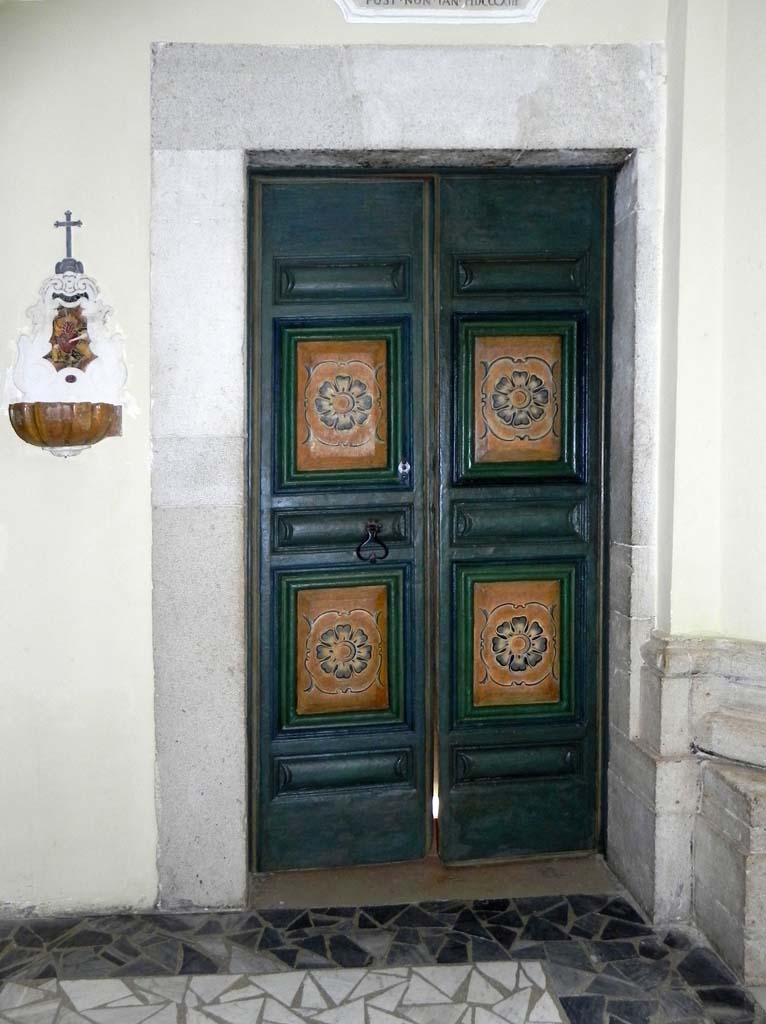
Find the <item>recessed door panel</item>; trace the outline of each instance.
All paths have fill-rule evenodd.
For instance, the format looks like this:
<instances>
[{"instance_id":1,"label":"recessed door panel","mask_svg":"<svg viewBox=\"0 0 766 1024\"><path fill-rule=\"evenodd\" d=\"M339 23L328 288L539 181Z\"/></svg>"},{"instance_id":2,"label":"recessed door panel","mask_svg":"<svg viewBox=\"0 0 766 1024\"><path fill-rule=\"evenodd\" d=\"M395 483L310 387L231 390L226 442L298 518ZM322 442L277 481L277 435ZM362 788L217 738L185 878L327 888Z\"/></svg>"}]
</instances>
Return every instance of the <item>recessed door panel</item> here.
<instances>
[{"instance_id":1,"label":"recessed door panel","mask_svg":"<svg viewBox=\"0 0 766 1024\"><path fill-rule=\"evenodd\" d=\"M473 670L472 707L476 709L558 704L561 697L561 583L556 580L532 580L518 579L511 581L486 581L474 583L472 608L473 628Z\"/></svg>"},{"instance_id":2,"label":"recessed door panel","mask_svg":"<svg viewBox=\"0 0 766 1024\"><path fill-rule=\"evenodd\" d=\"M574 477L581 461L578 438L577 368L577 320L557 321L547 318L531 321L487 321L461 317L457 331L457 410L456 414L458 474L459 481L531 478Z\"/></svg>"},{"instance_id":3,"label":"recessed door panel","mask_svg":"<svg viewBox=\"0 0 766 1024\"><path fill-rule=\"evenodd\" d=\"M404 653L403 590L407 586L405 569L392 569L382 574L363 570L339 573L328 570L279 575L276 582L281 594L277 626L281 655L281 696L280 723L282 728L332 728L342 725L350 729L376 722L401 722L404 708Z\"/></svg>"},{"instance_id":4,"label":"recessed door panel","mask_svg":"<svg viewBox=\"0 0 766 1024\"><path fill-rule=\"evenodd\" d=\"M458 624L456 671L457 722L508 720L514 717L545 713L546 717L571 715L573 710L573 669L572 664L576 570L573 566L535 563L501 564L456 565L456 620Z\"/></svg>"},{"instance_id":5,"label":"recessed door panel","mask_svg":"<svg viewBox=\"0 0 766 1024\"><path fill-rule=\"evenodd\" d=\"M411 448L410 360L403 350L411 347L409 317L393 323L380 323L374 317L351 324L341 318L330 324L324 317L322 323L296 324L292 321L279 321L277 374L280 399L280 430L277 438L279 471L278 490L298 488L310 491L319 487L355 489L365 484L402 486L397 466Z\"/></svg>"},{"instance_id":6,"label":"recessed door panel","mask_svg":"<svg viewBox=\"0 0 766 1024\"><path fill-rule=\"evenodd\" d=\"M387 405L386 341L367 338L344 344L339 340L300 340L296 348L296 371L300 389L296 396L296 464L299 472L354 468L377 469L387 465L389 447Z\"/></svg>"},{"instance_id":7,"label":"recessed door panel","mask_svg":"<svg viewBox=\"0 0 766 1024\"><path fill-rule=\"evenodd\" d=\"M561 426L560 422L562 346L560 335L524 336L476 336L474 359L474 459L476 463L557 462L561 456Z\"/></svg>"}]
</instances>

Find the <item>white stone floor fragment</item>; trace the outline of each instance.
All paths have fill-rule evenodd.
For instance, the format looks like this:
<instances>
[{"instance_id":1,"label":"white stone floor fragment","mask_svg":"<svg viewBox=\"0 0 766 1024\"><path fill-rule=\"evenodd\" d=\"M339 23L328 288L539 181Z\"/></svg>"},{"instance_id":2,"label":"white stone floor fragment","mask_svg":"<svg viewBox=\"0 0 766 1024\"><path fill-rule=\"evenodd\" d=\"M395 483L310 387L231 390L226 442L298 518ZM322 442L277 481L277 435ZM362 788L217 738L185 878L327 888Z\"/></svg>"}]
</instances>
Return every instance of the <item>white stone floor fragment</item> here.
<instances>
[{"instance_id":1,"label":"white stone floor fragment","mask_svg":"<svg viewBox=\"0 0 766 1024\"><path fill-rule=\"evenodd\" d=\"M567 1019L550 991L541 963L526 961L368 969L327 969L251 975L208 975L177 977L68 981L8 982L0 991L0 1021L9 1024L243 1024L511 1024L564 1024Z\"/></svg>"}]
</instances>

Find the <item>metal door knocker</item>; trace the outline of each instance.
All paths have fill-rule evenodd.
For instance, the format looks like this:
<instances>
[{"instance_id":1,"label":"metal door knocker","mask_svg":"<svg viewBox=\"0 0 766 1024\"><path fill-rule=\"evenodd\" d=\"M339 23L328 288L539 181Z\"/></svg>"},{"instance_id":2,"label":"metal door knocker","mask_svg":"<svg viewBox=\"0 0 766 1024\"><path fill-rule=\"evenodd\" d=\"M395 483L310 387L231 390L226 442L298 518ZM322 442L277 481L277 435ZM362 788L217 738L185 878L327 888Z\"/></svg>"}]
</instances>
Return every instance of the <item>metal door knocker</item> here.
<instances>
[{"instance_id":1,"label":"metal door knocker","mask_svg":"<svg viewBox=\"0 0 766 1024\"><path fill-rule=\"evenodd\" d=\"M381 524L370 520L366 525L367 537L356 547L356 556L361 560L373 564L380 560L384 559L388 556L389 552L388 546L380 539L379 535L382 528ZM380 550L376 551L375 544Z\"/></svg>"}]
</instances>

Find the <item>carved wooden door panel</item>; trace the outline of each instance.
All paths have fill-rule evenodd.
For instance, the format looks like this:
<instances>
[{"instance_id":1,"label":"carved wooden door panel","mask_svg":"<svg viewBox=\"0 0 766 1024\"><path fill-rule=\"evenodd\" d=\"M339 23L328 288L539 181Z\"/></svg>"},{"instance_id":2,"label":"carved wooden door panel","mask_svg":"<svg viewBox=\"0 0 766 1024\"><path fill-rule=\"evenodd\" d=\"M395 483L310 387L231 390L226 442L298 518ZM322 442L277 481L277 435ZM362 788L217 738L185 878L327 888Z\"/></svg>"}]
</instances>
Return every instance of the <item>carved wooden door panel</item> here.
<instances>
[{"instance_id":1,"label":"carved wooden door panel","mask_svg":"<svg viewBox=\"0 0 766 1024\"><path fill-rule=\"evenodd\" d=\"M601 589L603 355L608 177L578 172L570 175L445 175L439 182L436 215L440 228L440 435L439 718L440 852L448 862L591 849L598 843L599 689L602 660Z\"/></svg>"},{"instance_id":2,"label":"carved wooden door panel","mask_svg":"<svg viewBox=\"0 0 766 1024\"><path fill-rule=\"evenodd\" d=\"M424 428L423 319L428 303L425 254L431 185L422 179L253 179L251 197L254 245L253 273L252 460L260 511L253 519L251 579L259 581L258 616L253 618L253 671L258 680L253 774L257 782L254 861L263 870L394 861L423 857L430 839L430 770L425 725L427 683L424 644L423 432Z\"/></svg>"}]
</instances>

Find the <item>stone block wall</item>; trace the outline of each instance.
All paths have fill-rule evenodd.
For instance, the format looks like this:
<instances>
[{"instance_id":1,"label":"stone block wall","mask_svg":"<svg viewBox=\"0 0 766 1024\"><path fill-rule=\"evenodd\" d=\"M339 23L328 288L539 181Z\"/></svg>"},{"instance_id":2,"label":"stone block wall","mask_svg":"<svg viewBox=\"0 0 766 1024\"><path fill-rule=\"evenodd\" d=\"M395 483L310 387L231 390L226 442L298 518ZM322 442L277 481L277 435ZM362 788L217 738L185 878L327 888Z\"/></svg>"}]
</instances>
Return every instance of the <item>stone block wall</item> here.
<instances>
[{"instance_id":1,"label":"stone block wall","mask_svg":"<svg viewBox=\"0 0 766 1024\"><path fill-rule=\"evenodd\" d=\"M694 830L694 914L697 924L733 967L744 975L746 982L761 984L766 982L766 770L708 762L701 767L701 803Z\"/></svg>"},{"instance_id":2,"label":"stone block wall","mask_svg":"<svg viewBox=\"0 0 766 1024\"><path fill-rule=\"evenodd\" d=\"M766 983L766 644L712 638L668 637L655 633L641 648L640 688L632 738L628 739L616 728L611 729L609 861L647 910L658 921L693 919L723 956L750 984Z\"/></svg>"}]
</instances>

